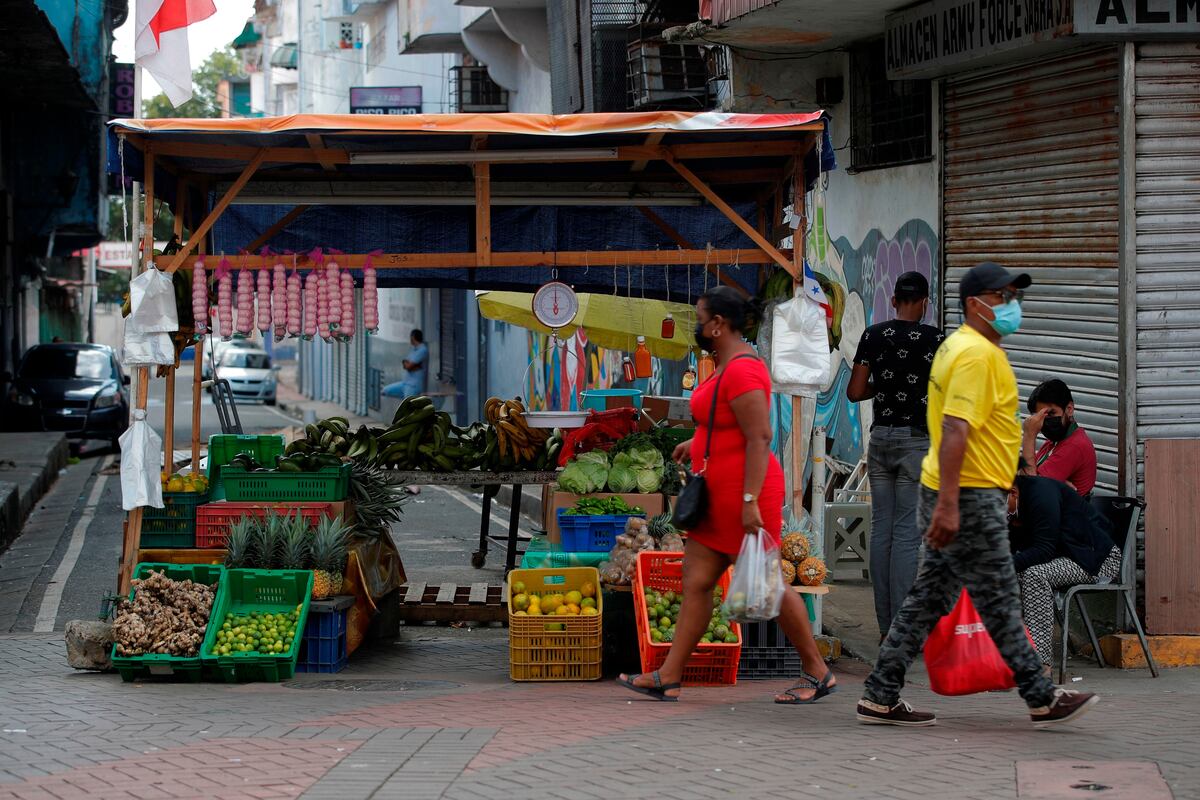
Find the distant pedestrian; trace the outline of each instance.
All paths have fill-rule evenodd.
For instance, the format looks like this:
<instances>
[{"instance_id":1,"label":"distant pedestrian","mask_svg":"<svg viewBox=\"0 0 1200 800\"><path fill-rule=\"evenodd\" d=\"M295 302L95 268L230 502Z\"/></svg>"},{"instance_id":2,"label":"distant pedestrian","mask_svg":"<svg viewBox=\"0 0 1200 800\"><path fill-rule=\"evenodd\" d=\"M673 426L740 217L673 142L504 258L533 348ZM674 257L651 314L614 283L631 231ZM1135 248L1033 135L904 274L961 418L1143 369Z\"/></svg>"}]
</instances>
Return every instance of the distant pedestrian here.
<instances>
[{"instance_id":1,"label":"distant pedestrian","mask_svg":"<svg viewBox=\"0 0 1200 800\"><path fill-rule=\"evenodd\" d=\"M1059 379L1050 379L1038 385L1030 394L1027 405L1030 415L1023 423L1022 455L1026 463L1023 474L1049 478L1067 483L1082 497L1090 497L1097 479L1097 458L1095 448L1088 434L1077 422L1072 393L1066 383ZM1039 433L1047 441L1040 447L1036 447Z\"/></svg>"},{"instance_id":2,"label":"distant pedestrian","mask_svg":"<svg viewBox=\"0 0 1200 800\"><path fill-rule=\"evenodd\" d=\"M683 596L671 648L661 668L649 674L620 675L617 682L629 689L665 701L677 701L685 666L711 621L714 587L739 554L746 535L765 535L780 545L785 488L783 470L771 450L770 402L772 387L768 370L744 337L757 312L743 297L727 286L706 291L696 304L696 345L716 356L719 366L713 377L698 386L691 397L691 410L698 423L694 438L677 446L673 455L675 462L690 460L694 469L707 475L708 497L704 519L689 533L683 560ZM787 590L777 622L801 658L802 671L798 682L774 698L778 704L810 704L838 690L833 673L825 664L812 633L805 605L798 595ZM711 428L711 455L705 456Z\"/></svg>"},{"instance_id":3,"label":"distant pedestrian","mask_svg":"<svg viewBox=\"0 0 1200 800\"><path fill-rule=\"evenodd\" d=\"M934 627L965 585L993 641L1012 672L1036 728L1076 719L1098 701L1098 696L1058 688L1045 676L1022 623L1017 577L1009 545L1006 502L1017 470L1021 438L1015 375L999 342L1020 328L1022 290L1032 283L1028 274L1014 275L990 261L971 268L961 280L959 293L965 323L947 339L935 357L930 374L928 422L932 447L924 460L918 517L926 531L923 558L912 589L891 626L857 708L857 719L863 723L926 727L937 722L934 713L916 711L900 698L906 671Z\"/></svg>"},{"instance_id":4,"label":"distant pedestrian","mask_svg":"<svg viewBox=\"0 0 1200 800\"><path fill-rule=\"evenodd\" d=\"M921 540L916 518L922 460L930 448L926 416L929 371L936 351L945 337L941 329L921 323L929 306L929 282L921 273L913 271L902 274L896 281L892 302L896 319L876 323L864 331L855 356L852 375L846 391L849 400L859 402L871 399L873 413L867 455L871 502L870 573L874 589L875 609L881 642L912 585L916 574Z\"/></svg>"},{"instance_id":5,"label":"distant pedestrian","mask_svg":"<svg viewBox=\"0 0 1200 800\"><path fill-rule=\"evenodd\" d=\"M415 328L410 335L410 342L411 348L407 358L402 360L402 366L406 373L405 377L398 381L384 387L381 392L384 396L393 397L403 397L423 395L426 391L428 355L428 348L424 341L423 331Z\"/></svg>"}]
</instances>

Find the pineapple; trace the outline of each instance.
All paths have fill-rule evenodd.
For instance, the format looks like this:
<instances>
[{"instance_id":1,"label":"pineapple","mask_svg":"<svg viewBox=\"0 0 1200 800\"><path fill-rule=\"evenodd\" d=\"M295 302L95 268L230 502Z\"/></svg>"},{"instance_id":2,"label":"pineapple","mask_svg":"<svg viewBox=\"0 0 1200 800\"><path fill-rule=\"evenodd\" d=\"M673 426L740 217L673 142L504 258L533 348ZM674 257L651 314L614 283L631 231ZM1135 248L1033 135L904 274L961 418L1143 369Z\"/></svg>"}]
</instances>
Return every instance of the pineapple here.
<instances>
[{"instance_id":1,"label":"pineapple","mask_svg":"<svg viewBox=\"0 0 1200 800\"><path fill-rule=\"evenodd\" d=\"M320 519L312 539L311 550L311 561L314 573L314 579L312 597L316 599L324 599L340 592L347 558L349 526L345 525L340 515L334 519L324 516Z\"/></svg>"},{"instance_id":2,"label":"pineapple","mask_svg":"<svg viewBox=\"0 0 1200 800\"><path fill-rule=\"evenodd\" d=\"M254 520L254 531L251 538L254 542L256 567L260 569L278 569L284 537L284 527L286 520L273 512L268 512L263 520Z\"/></svg>"},{"instance_id":3,"label":"pineapple","mask_svg":"<svg viewBox=\"0 0 1200 800\"><path fill-rule=\"evenodd\" d=\"M311 529L307 522L299 515L283 518L284 534L283 543L281 551L281 565L283 569L300 570L307 569L309 565L311 546Z\"/></svg>"},{"instance_id":4,"label":"pineapple","mask_svg":"<svg viewBox=\"0 0 1200 800\"><path fill-rule=\"evenodd\" d=\"M664 536L670 533L678 533L672 523L672 515L668 513L664 513L656 516L650 520L648 528L649 532L656 542L661 542Z\"/></svg>"},{"instance_id":5,"label":"pineapple","mask_svg":"<svg viewBox=\"0 0 1200 800\"><path fill-rule=\"evenodd\" d=\"M809 555L810 548L808 538L801 532L791 532L784 535L781 542L781 554L784 559L798 564L806 559Z\"/></svg>"},{"instance_id":6,"label":"pineapple","mask_svg":"<svg viewBox=\"0 0 1200 800\"><path fill-rule=\"evenodd\" d=\"M243 517L232 523L226 543L227 551L225 562L226 568L249 568L254 544L254 532L257 527L256 520L250 517Z\"/></svg>"}]
</instances>

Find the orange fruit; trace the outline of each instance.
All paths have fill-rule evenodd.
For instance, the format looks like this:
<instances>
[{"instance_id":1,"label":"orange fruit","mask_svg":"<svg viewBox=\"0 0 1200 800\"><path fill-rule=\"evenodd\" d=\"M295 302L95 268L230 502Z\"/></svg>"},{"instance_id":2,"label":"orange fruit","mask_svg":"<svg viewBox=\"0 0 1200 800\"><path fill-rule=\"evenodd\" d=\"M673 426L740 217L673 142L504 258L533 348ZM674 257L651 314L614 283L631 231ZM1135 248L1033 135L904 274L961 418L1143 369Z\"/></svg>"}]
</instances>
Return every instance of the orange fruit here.
<instances>
[{"instance_id":1,"label":"orange fruit","mask_svg":"<svg viewBox=\"0 0 1200 800\"><path fill-rule=\"evenodd\" d=\"M599 614L598 609L593 606L589 606L582 608L581 613L582 616L595 616Z\"/></svg>"},{"instance_id":2,"label":"orange fruit","mask_svg":"<svg viewBox=\"0 0 1200 800\"><path fill-rule=\"evenodd\" d=\"M580 606L574 603L568 603L565 607L570 615L580 615Z\"/></svg>"},{"instance_id":3,"label":"orange fruit","mask_svg":"<svg viewBox=\"0 0 1200 800\"><path fill-rule=\"evenodd\" d=\"M583 584L580 590L580 594L585 598L595 597L596 591L596 587L590 582L588 582Z\"/></svg>"}]
</instances>

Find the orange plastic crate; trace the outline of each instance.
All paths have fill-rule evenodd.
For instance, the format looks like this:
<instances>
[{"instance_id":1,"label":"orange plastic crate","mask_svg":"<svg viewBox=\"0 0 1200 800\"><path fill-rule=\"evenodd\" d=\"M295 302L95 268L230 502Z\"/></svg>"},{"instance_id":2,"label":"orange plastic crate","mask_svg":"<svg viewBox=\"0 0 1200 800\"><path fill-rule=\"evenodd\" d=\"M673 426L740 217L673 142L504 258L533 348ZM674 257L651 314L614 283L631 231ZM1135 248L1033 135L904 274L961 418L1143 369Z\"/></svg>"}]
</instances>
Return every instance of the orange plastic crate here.
<instances>
[{"instance_id":1,"label":"orange plastic crate","mask_svg":"<svg viewBox=\"0 0 1200 800\"><path fill-rule=\"evenodd\" d=\"M602 631L603 601L598 570L593 567L515 569L509 573L505 586L505 601L508 612L510 652L510 678L515 681L570 681L597 680L602 677ZM510 594L510 586L517 581L524 583L528 592L540 594L578 590L587 582L595 586L598 615L590 616L539 616L517 615L513 612ZM562 630L550 630L551 626L561 626Z\"/></svg>"},{"instance_id":2,"label":"orange plastic crate","mask_svg":"<svg viewBox=\"0 0 1200 800\"><path fill-rule=\"evenodd\" d=\"M671 643L656 643L651 639L645 597L646 590L682 593L682 554L643 550L638 556L634 579L633 591L640 658L643 673L653 672L662 666L671 648ZM695 686L736 684L743 639L740 624L731 621L731 629L738 637L738 643L699 643L686 663L682 680L683 684ZM728 590L731 573L728 569L718 583L724 590Z\"/></svg>"},{"instance_id":3,"label":"orange plastic crate","mask_svg":"<svg viewBox=\"0 0 1200 800\"><path fill-rule=\"evenodd\" d=\"M199 506L196 510L196 532L195 539L197 548L224 548L232 524L244 516L251 515L263 520L271 509L283 515L299 513L314 526L322 516L333 516L331 503L314 502L302 503L257 503L220 501Z\"/></svg>"}]
</instances>

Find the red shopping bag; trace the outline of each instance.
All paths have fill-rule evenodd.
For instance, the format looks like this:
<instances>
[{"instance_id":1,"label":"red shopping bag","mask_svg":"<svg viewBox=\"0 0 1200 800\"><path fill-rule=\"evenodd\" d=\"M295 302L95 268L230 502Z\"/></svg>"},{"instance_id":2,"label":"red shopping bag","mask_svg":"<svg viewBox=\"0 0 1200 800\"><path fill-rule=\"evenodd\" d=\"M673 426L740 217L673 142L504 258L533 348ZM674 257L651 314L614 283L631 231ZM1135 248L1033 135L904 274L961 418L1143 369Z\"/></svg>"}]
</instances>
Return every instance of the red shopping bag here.
<instances>
[{"instance_id":1,"label":"red shopping bag","mask_svg":"<svg viewBox=\"0 0 1200 800\"><path fill-rule=\"evenodd\" d=\"M932 690L938 694L954 696L1015 688L1014 677L987 631L967 592L964 587L954 608L940 620L928 638L924 648L924 656Z\"/></svg>"}]
</instances>

